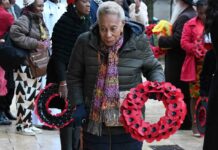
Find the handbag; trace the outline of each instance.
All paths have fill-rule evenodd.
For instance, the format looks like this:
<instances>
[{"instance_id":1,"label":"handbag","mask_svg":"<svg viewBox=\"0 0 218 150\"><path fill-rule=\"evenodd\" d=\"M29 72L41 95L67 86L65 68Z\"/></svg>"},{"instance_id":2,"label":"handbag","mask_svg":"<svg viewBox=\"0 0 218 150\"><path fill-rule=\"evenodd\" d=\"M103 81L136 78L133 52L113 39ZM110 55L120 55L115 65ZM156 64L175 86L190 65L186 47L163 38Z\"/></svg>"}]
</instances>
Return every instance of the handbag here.
<instances>
[{"instance_id":1,"label":"handbag","mask_svg":"<svg viewBox=\"0 0 218 150\"><path fill-rule=\"evenodd\" d=\"M1 66L6 69L13 69L18 67L19 65L24 63L26 59L26 57L30 54L30 50L28 50L17 47L11 39L8 32L4 36L5 42L0 44L0 66Z\"/></svg>"},{"instance_id":2,"label":"handbag","mask_svg":"<svg viewBox=\"0 0 218 150\"><path fill-rule=\"evenodd\" d=\"M0 66L1 66L6 69L13 69L19 67L20 65L25 63L26 59L29 55L30 54L30 50L28 50L18 47L11 39L9 35L9 32L5 33L4 37L5 42L0 44ZM29 36L32 26L32 19L27 16L28 17L30 21L29 22L29 30L27 34L25 35Z\"/></svg>"},{"instance_id":3,"label":"handbag","mask_svg":"<svg viewBox=\"0 0 218 150\"><path fill-rule=\"evenodd\" d=\"M38 51L29 53L31 54L27 57L27 61L29 68L30 66L30 71L33 78L35 78L45 75L47 72L47 66L49 61L49 57L48 50L43 50L45 51Z\"/></svg>"}]
</instances>

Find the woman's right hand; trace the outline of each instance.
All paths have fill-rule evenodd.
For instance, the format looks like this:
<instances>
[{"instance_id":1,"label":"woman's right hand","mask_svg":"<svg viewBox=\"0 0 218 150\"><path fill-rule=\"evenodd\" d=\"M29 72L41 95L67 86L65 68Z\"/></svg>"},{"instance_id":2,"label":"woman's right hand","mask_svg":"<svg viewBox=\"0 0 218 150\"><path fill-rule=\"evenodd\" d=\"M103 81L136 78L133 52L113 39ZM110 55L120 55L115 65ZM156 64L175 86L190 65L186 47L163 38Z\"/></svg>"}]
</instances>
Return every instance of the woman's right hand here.
<instances>
[{"instance_id":1,"label":"woman's right hand","mask_svg":"<svg viewBox=\"0 0 218 150\"><path fill-rule=\"evenodd\" d=\"M66 81L61 81L63 82L60 82L58 90L58 92L61 98L67 98L68 94L68 91Z\"/></svg>"}]
</instances>

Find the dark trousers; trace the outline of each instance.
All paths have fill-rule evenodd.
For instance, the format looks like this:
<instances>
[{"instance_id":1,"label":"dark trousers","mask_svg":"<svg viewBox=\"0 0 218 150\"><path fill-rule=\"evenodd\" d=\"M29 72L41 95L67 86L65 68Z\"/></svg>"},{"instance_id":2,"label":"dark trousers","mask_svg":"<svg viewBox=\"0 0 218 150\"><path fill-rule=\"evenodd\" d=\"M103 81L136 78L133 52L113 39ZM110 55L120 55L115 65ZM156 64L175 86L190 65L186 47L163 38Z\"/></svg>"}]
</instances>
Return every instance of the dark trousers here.
<instances>
[{"instance_id":1,"label":"dark trousers","mask_svg":"<svg viewBox=\"0 0 218 150\"><path fill-rule=\"evenodd\" d=\"M143 143L136 140L132 138L130 134L126 134L110 135L106 135L98 136L90 134L86 132L84 132L83 135L84 150L142 150L142 145Z\"/></svg>"},{"instance_id":2,"label":"dark trousers","mask_svg":"<svg viewBox=\"0 0 218 150\"><path fill-rule=\"evenodd\" d=\"M14 95L15 85L13 74L13 70L12 69L10 70L5 70L5 78L7 81L7 88L8 92L6 96L0 96L0 111L5 111L10 109L10 104L11 106L12 100Z\"/></svg>"}]
</instances>

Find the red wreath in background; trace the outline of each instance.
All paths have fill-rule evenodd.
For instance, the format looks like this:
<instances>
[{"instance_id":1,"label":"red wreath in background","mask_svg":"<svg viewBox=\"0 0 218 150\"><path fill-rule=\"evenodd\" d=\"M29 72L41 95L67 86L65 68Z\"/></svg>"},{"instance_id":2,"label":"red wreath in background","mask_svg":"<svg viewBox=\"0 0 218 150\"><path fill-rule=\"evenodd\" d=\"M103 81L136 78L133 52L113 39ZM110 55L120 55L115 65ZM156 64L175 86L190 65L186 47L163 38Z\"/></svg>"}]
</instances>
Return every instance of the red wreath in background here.
<instances>
[{"instance_id":1,"label":"red wreath in background","mask_svg":"<svg viewBox=\"0 0 218 150\"><path fill-rule=\"evenodd\" d=\"M203 136L204 136L206 128L206 117L207 111L208 101L208 97L199 97L196 103L195 108L195 113L194 117L197 127L198 130L202 137Z\"/></svg>"},{"instance_id":2,"label":"red wreath in background","mask_svg":"<svg viewBox=\"0 0 218 150\"><path fill-rule=\"evenodd\" d=\"M44 89L43 88L37 96L34 102L35 106L35 113L40 121L46 126L57 129L62 128L66 126L71 123L74 119L73 114L75 110L72 106L68 101L67 99L60 98L60 96L58 93L58 84L49 83ZM53 100L64 101L65 104L63 109L62 109L61 113L56 114L52 114L52 113L49 108L50 106L50 104ZM54 98L59 98L57 99Z\"/></svg>"},{"instance_id":3,"label":"red wreath in background","mask_svg":"<svg viewBox=\"0 0 218 150\"><path fill-rule=\"evenodd\" d=\"M157 47L157 36L152 32L153 28L157 25L155 24L151 24L148 26L146 26L145 34L146 34L150 42L149 43L151 50L152 50L155 57L156 58L158 58L164 55L165 55L166 51L166 50L161 49L158 45Z\"/></svg>"},{"instance_id":4,"label":"red wreath in background","mask_svg":"<svg viewBox=\"0 0 218 150\"><path fill-rule=\"evenodd\" d=\"M186 106L183 100L184 97L180 89L178 89L170 83L166 82L162 82L162 83L146 81L146 82L139 84L136 88L132 88L127 96L123 102L120 110L121 112L120 121L123 125L126 132L130 133L133 138L141 141L145 140L150 143L155 140L159 141L162 139L167 139L171 135L175 133L180 127L185 117L186 113ZM147 101L151 97L163 102L166 109L165 116L161 117L159 121L156 123L151 124L151 123L145 121L142 117L142 109Z\"/></svg>"}]
</instances>

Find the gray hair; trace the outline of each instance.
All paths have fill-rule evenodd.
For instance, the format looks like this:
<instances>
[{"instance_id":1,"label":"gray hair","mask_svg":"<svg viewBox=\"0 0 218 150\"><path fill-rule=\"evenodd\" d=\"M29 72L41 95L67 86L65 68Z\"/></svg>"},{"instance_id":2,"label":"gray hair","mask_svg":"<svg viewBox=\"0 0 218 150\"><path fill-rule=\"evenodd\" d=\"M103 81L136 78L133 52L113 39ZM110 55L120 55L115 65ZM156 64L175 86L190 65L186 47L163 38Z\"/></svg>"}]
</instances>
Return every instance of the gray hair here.
<instances>
[{"instance_id":1,"label":"gray hair","mask_svg":"<svg viewBox=\"0 0 218 150\"><path fill-rule=\"evenodd\" d=\"M107 2L103 2L102 5L101 3L97 11L97 21L99 22L100 17L106 14L112 14L116 15L123 21L125 20L125 16L123 8L118 4L116 2L112 1L105 1Z\"/></svg>"}]
</instances>

